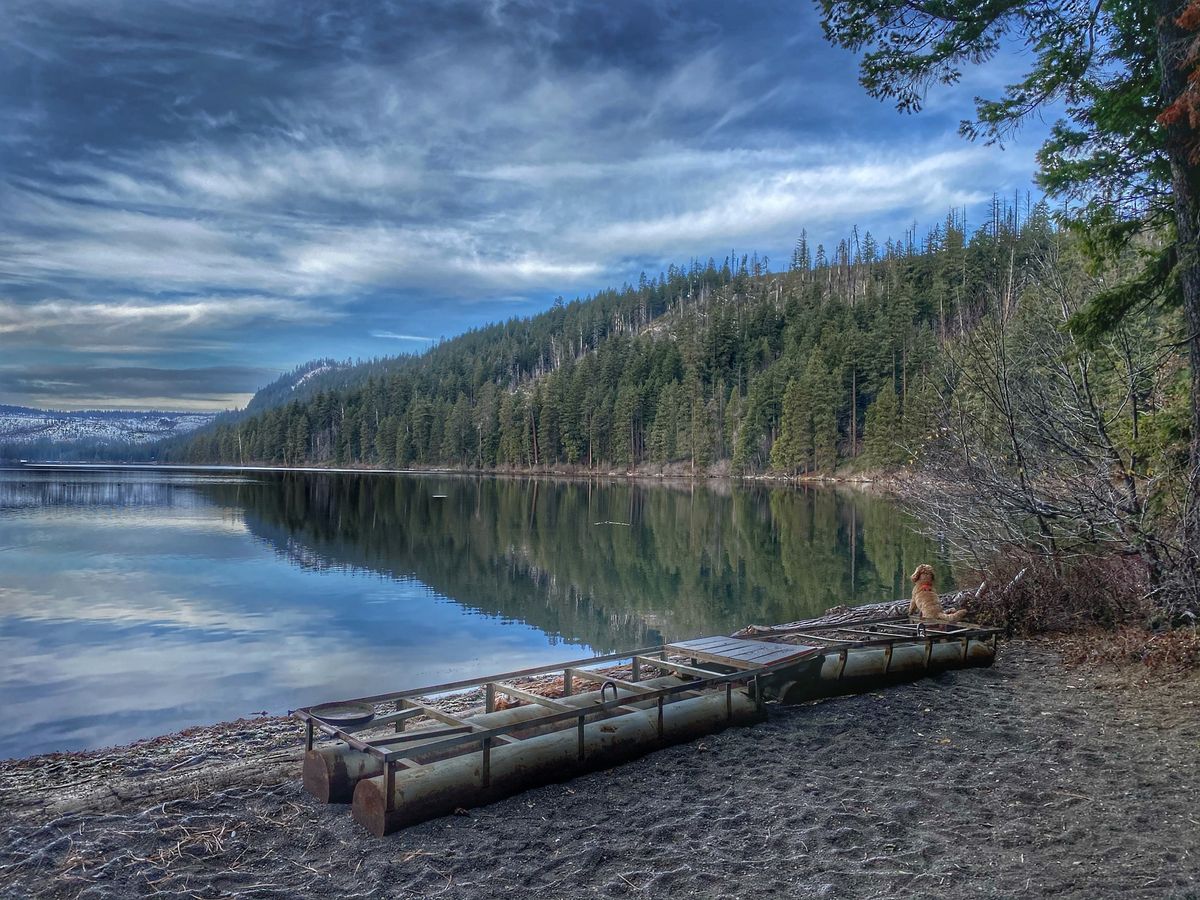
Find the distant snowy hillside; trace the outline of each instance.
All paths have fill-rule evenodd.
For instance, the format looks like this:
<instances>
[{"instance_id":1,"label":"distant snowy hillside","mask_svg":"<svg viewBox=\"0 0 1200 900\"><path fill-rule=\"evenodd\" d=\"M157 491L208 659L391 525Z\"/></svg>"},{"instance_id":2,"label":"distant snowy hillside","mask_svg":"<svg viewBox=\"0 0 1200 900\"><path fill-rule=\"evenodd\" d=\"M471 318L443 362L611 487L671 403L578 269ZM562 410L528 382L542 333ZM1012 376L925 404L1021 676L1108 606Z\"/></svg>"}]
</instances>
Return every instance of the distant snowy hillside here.
<instances>
[{"instance_id":1,"label":"distant snowy hillside","mask_svg":"<svg viewBox=\"0 0 1200 900\"><path fill-rule=\"evenodd\" d=\"M355 367L351 361L341 362L327 358L310 361L281 376L258 391L246 406L245 413L256 413L287 404L295 400L304 400L320 392L340 385L339 376Z\"/></svg>"},{"instance_id":2,"label":"distant snowy hillside","mask_svg":"<svg viewBox=\"0 0 1200 900\"><path fill-rule=\"evenodd\" d=\"M90 444L144 444L188 433L212 421L215 414L209 413L150 411L141 412L119 411L94 411L62 412L0 405L0 445L14 446L52 443L57 445Z\"/></svg>"}]
</instances>

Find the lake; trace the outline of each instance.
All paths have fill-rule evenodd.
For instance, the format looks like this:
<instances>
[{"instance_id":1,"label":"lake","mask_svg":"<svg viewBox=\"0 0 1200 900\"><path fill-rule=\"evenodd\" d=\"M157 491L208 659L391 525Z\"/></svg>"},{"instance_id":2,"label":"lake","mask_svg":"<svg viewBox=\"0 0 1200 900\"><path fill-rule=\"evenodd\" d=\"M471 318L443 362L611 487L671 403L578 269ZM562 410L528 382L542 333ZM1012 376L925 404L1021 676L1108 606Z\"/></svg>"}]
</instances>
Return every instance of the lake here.
<instances>
[{"instance_id":1,"label":"lake","mask_svg":"<svg viewBox=\"0 0 1200 900\"><path fill-rule=\"evenodd\" d=\"M418 475L103 469L0 469L0 757L104 746L260 712L281 713L300 705L462 678L820 614L836 603L874 601L907 595L907 572L938 554L893 504L859 491L727 483L667 483Z\"/></svg>"}]
</instances>

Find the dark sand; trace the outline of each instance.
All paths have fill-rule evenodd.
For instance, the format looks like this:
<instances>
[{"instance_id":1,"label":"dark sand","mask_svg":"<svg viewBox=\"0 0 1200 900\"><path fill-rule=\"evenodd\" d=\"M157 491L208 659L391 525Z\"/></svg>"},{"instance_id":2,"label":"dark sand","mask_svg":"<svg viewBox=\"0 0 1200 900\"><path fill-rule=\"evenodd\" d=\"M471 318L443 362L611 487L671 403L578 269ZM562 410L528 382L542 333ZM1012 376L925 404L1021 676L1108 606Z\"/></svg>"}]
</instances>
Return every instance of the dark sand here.
<instances>
[{"instance_id":1,"label":"dark sand","mask_svg":"<svg viewBox=\"0 0 1200 900\"><path fill-rule=\"evenodd\" d=\"M420 825L388 838L372 838L351 821L347 807L321 807L301 791L288 739L298 735L292 724L273 719L201 730L113 751L0 763L0 894L6 897L500 897L883 897L914 896L1200 897L1200 680L1138 686L1127 676L1064 668L1046 644L1007 644L994 669L957 672L876 693L772 711L770 722L662 751L617 769L538 789L490 807ZM266 766L237 763L247 741L271 755Z\"/></svg>"}]
</instances>

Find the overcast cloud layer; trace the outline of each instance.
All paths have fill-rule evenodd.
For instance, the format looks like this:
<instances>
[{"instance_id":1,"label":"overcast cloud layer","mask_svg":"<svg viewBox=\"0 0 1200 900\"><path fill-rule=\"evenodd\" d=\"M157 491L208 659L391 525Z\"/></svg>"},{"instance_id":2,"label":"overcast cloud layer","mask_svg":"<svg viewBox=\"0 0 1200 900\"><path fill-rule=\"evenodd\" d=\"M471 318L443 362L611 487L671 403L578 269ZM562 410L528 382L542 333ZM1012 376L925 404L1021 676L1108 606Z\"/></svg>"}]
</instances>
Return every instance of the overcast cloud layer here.
<instances>
[{"instance_id":1,"label":"overcast cloud layer","mask_svg":"<svg viewBox=\"0 0 1200 900\"><path fill-rule=\"evenodd\" d=\"M825 45L809 4L425 0L355 4L0 0L0 304L0 402L67 408L106 406L216 408L238 404L275 372L316 356L370 356L420 350L467 327L544 308L556 294L581 295L690 258L756 250L780 267L802 226L819 239L835 239L856 222L881 237L940 219L951 205L977 211L992 193L1028 189L1037 129L1006 150L964 144L954 134L972 96L1015 74L998 65L943 94L920 117L904 117L862 94L852 57Z\"/></svg>"}]
</instances>

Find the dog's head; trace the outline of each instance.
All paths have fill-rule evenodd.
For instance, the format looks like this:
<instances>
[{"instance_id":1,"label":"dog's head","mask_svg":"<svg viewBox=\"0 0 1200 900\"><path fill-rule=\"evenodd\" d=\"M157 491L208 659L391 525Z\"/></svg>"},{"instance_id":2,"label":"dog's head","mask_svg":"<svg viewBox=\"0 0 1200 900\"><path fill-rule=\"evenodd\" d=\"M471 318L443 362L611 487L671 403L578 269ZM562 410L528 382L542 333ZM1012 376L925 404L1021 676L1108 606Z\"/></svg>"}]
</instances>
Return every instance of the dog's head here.
<instances>
[{"instance_id":1,"label":"dog's head","mask_svg":"<svg viewBox=\"0 0 1200 900\"><path fill-rule=\"evenodd\" d=\"M911 581L915 584L927 583L932 586L935 576L933 567L928 564L921 564L916 569L911 576Z\"/></svg>"}]
</instances>

